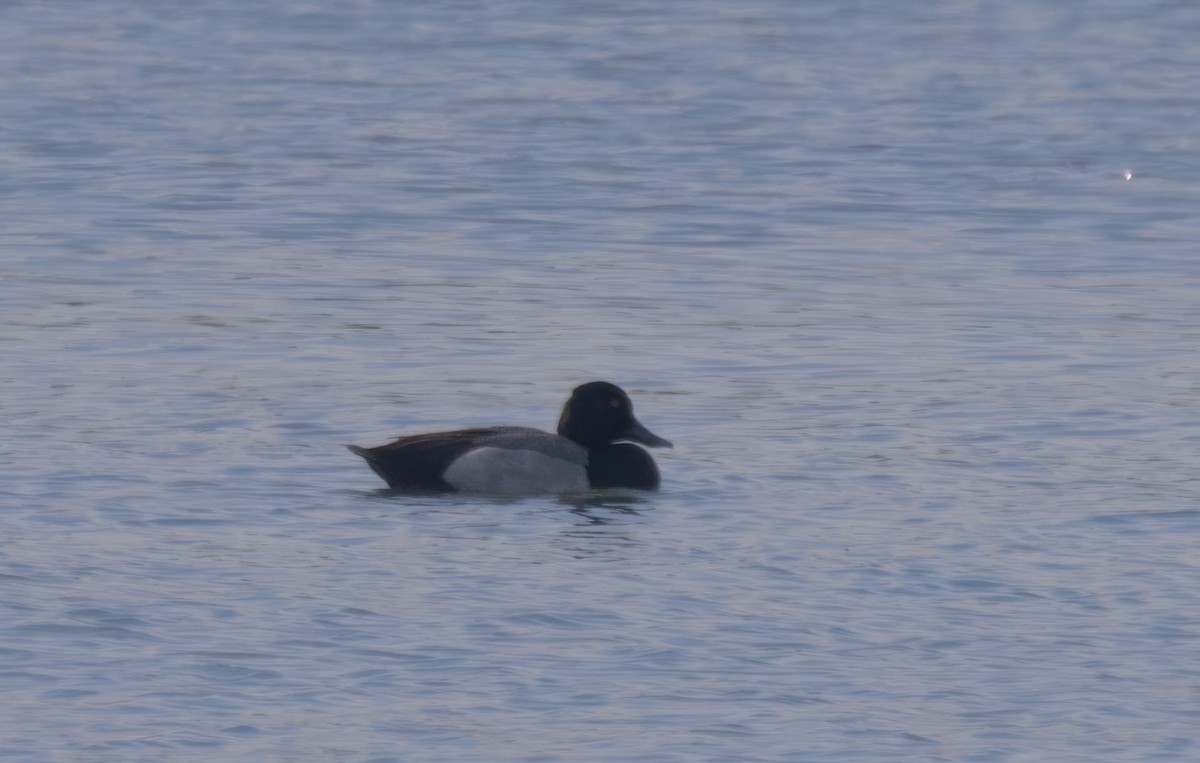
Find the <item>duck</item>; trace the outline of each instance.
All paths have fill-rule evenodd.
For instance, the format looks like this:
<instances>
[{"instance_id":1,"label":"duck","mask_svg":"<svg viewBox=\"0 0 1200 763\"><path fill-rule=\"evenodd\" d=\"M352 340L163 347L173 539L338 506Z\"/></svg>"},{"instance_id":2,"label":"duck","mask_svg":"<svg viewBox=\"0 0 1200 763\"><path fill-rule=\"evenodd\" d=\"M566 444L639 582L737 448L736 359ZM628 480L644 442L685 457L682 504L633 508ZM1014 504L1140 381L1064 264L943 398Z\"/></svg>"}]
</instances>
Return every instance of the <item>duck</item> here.
<instances>
[{"instance_id":1,"label":"duck","mask_svg":"<svg viewBox=\"0 0 1200 763\"><path fill-rule=\"evenodd\" d=\"M619 386L602 380L576 386L562 408L556 434L523 426L497 426L409 435L378 447L345 446L361 457L392 489L505 495L522 494L560 494L612 488L657 490L661 479L654 458L640 446L673 448L673 444L651 432L635 418L630 398Z\"/></svg>"}]
</instances>

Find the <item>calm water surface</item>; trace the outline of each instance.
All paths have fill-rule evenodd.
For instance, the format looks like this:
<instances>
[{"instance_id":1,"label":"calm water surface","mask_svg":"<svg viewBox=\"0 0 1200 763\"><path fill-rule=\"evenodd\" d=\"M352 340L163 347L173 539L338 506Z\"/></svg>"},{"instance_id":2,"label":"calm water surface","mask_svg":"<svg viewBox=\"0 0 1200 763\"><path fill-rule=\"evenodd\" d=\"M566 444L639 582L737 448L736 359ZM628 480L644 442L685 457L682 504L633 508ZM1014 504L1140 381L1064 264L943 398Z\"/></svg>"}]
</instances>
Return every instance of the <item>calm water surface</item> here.
<instances>
[{"instance_id":1,"label":"calm water surface","mask_svg":"<svg viewBox=\"0 0 1200 763\"><path fill-rule=\"evenodd\" d=\"M0 378L6 435L0 449L0 759L18 761L1147 761L1196 761L1200 697L1200 361L1200 11L1187 2L872 3L387 2L116 3L10 3L0 6ZM393 495L343 447L431 428L500 423L551 427L572 385L601 377L629 388L643 422L677 446L660 456L663 491L507 501Z\"/></svg>"}]
</instances>

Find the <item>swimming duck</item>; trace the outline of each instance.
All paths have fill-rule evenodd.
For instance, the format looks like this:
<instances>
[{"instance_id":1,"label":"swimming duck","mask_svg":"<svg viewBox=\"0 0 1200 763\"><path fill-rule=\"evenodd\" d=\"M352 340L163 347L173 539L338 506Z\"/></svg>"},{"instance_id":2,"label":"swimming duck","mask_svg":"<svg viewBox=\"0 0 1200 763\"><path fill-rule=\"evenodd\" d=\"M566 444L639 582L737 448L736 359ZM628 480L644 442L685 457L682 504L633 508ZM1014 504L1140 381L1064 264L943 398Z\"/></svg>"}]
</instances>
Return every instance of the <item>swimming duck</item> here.
<instances>
[{"instance_id":1,"label":"swimming duck","mask_svg":"<svg viewBox=\"0 0 1200 763\"><path fill-rule=\"evenodd\" d=\"M349 445L391 488L497 494L552 494L607 488L657 489L660 475L652 456L633 442L652 447L672 447L672 443L650 432L634 417L631 400L619 386L598 380L576 387L562 409L556 434L526 427L502 426L411 435L372 449Z\"/></svg>"}]
</instances>

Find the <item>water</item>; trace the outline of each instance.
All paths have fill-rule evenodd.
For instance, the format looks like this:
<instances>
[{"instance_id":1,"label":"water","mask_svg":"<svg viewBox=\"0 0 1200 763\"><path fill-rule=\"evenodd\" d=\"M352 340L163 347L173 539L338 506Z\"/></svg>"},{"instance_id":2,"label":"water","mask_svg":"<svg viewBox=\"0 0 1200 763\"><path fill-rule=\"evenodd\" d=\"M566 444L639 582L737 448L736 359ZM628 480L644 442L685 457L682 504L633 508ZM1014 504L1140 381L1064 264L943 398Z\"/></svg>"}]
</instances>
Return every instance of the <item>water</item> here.
<instances>
[{"instance_id":1,"label":"water","mask_svg":"<svg viewBox=\"0 0 1200 763\"><path fill-rule=\"evenodd\" d=\"M1197 379L1200 13L1188 3L635 3L381 3L10 3L0 9L0 199L4 440L0 444L0 759L19 761L1195 761L1200 639ZM551 425L572 385L601 377L629 388L642 422L677 445L660 456L662 492L510 501L392 495L341 443L377 444L402 433L475 424Z\"/></svg>"}]
</instances>

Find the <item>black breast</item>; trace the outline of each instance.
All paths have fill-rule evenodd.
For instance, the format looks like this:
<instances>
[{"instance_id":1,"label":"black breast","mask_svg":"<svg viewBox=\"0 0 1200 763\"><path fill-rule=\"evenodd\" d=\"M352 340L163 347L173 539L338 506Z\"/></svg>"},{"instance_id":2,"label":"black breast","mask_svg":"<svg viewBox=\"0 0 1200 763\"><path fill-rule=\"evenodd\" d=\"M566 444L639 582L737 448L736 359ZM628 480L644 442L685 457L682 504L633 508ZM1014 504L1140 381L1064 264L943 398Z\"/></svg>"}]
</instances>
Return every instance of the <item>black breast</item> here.
<instances>
[{"instance_id":1,"label":"black breast","mask_svg":"<svg viewBox=\"0 0 1200 763\"><path fill-rule=\"evenodd\" d=\"M632 444L623 443L606 445L589 449L587 471L589 482L593 488L609 488L618 487L651 490L657 489L660 481L658 469L652 457L644 449Z\"/></svg>"}]
</instances>

